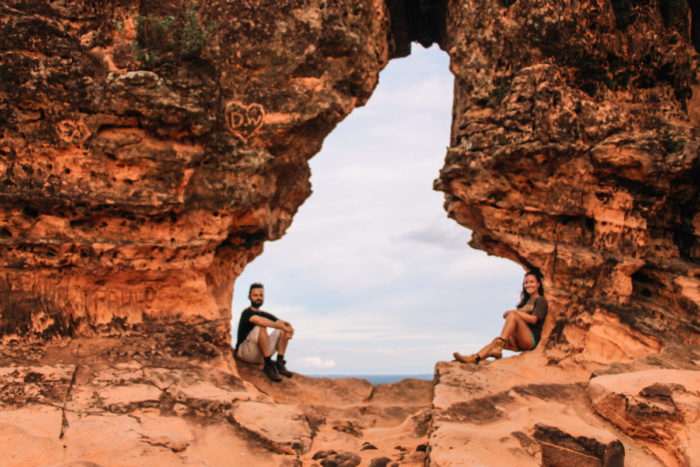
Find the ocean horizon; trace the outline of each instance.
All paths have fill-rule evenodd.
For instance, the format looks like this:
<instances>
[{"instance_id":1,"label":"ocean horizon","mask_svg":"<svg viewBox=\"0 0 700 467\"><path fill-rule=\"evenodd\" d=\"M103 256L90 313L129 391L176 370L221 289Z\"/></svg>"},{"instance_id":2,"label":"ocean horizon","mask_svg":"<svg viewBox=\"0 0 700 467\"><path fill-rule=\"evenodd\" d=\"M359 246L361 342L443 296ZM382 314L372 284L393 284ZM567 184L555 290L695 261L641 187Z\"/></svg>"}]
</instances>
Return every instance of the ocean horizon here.
<instances>
[{"instance_id":1,"label":"ocean horizon","mask_svg":"<svg viewBox=\"0 0 700 467\"><path fill-rule=\"evenodd\" d=\"M383 384L389 384L401 381L408 378L423 380L433 380L433 374L402 374L398 375L382 374L335 374L329 375L325 374L321 375L317 374L314 375L310 374L305 376L316 378L327 378L331 379L352 378L364 379L374 385Z\"/></svg>"}]
</instances>

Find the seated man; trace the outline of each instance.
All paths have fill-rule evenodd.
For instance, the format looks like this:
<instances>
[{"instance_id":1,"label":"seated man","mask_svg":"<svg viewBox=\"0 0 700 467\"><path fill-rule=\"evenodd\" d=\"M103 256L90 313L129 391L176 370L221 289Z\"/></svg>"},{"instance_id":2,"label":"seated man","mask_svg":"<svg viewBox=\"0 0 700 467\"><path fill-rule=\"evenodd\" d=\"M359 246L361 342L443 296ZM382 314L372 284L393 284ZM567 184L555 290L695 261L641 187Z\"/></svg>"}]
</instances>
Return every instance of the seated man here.
<instances>
[{"instance_id":1,"label":"seated man","mask_svg":"<svg viewBox=\"0 0 700 467\"><path fill-rule=\"evenodd\" d=\"M241 360L251 363L257 363L264 362L263 372L271 381L281 382L280 374L290 378L294 375L286 369L284 357L288 341L293 337L294 330L289 322L283 321L271 314L260 310L264 300L264 292L263 285L259 283L253 283L250 287L248 297L252 305L242 311L239 323L235 355ZM273 363L271 357L276 350L277 354L277 362ZM267 328L276 328L269 336Z\"/></svg>"}]
</instances>

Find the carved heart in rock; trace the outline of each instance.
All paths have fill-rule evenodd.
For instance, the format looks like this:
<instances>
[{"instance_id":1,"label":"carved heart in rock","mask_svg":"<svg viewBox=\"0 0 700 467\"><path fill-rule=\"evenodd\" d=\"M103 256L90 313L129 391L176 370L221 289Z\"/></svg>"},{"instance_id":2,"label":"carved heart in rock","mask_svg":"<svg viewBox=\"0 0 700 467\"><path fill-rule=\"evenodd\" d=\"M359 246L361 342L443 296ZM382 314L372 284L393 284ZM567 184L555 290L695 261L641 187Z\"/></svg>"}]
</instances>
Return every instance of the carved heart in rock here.
<instances>
[{"instance_id":1,"label":"carved heart in rock","mask_svg":"<svg viewBox=\"0 0 700 467\"><path fill-rule=\"evenodd\" d=\"M239 137L245 142L256 130L262 126L264 111L262 105L255 103L247 106L239 102L230 102L226 105L225 112L226 123L229 130L235 135Z\"/></svg>"}]
</instances>

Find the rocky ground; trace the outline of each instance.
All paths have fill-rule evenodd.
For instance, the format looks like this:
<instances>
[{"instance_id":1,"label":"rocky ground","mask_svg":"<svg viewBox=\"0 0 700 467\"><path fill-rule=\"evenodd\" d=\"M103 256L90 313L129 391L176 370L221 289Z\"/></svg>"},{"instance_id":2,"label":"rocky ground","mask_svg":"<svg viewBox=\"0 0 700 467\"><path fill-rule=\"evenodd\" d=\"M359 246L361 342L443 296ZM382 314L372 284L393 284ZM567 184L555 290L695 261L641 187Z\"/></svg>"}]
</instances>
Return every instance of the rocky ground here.
<instances>
[{"instance_id":1,"label":"rocky ground","mask_svg":"<svg viewBox=\"0 0 700 467\"><path fill-rule=\"evenodd\" d=\"M563 465L640 466L700 466L700 445L697 441L700 428L700 360L686 361L666 352L612 365L563 363L553 365L537 351L480 366L441 362L436 367L433 407L433 424L429 439L430 465L478 465L559 466Z\"/></svg>"},{"instance_id":2,"label":"rocky ground","mask_svg":"<svg viewBox=\"0 0 700 467\"><path fill-rule=\"evenodd\" d=\"M406 379L398 383L373 386L365 380L352 378L339 379L311 378L297 374L291 379L284 379L282 383L270 383L257 367L240 363L239 368L241 376L272 397L277 403L294 405L304 413L314 429L314 437L309 450L301 459L304 465L364 465L381 466L396 463L403 465L424 465L431 420L432 381Z\"/></svg>"},{"instance_id":3,"label":"rocky ground","mask_svg":"<svg viewBox=\"0 0 700 467\"><path fill-rule=\"evenodd\" d=\"M423 463L431 465L699 465L698 347L700 343L700 135L700 25L697 1L385 0L340 1L312 0L169 2L126 0L117 2L8 0L0 4L0 445L5 465L375 465ZM411 42L436 43L448 54L455 81L452 129L444 165L434 186L445 194L446 214L473 231L471 246L542 271L551 309L542 343L536 352L477 367L438 362L434 384L411 381L375 387L358 380L315 380L298 376L277 386L268 385L256 370L236 365L230 350L230 306L235 280L269 240L281 238L310 191L308 162L337 123L368 100L388 60L410 53Z\"/></svg>"},{"instance_id":4,"label":"rocky ground","mask_svg":"<svg viewBox=\"0 0 700 467\"><path fill-rule=\"evenodd\" d=\"M555 363L541 350L479 365L437 362L434 381L407 379L397 383L373 386L366 380L313 378L298 374L277 384L267 380L257 366L236 362L229 352L184 355L140 336L121 335L56 341L42 346L9 341L2 346L0 373L0 447L5 454L4 466L142 466L190 465L203 466L418 466L507 465L696 466L700 460L700 357L680 347L667 347L646 355L606 363L565 359Z\"/></svg>"},{"instance_id":5,"label":"rocky ground","mask_svg":"<svg viewBox=\"0 0 700 467\"><path fill-rule=\"evenodd\" d=\"M22 466L56 465L153 466L191 465L210 466L250 465L391 465L424 465L430 422L431 381L409 380L394 384L373 386L363 379L314 379L297 374L281 383L270 383L257 367L241 364L238 369L229 351L213 357L184 356L145 344L141 337L117 336L60 341L39 347L17 343L2 346L0 365L0 447L7 455L3 465Z\"/></svg>"}]
</instances>

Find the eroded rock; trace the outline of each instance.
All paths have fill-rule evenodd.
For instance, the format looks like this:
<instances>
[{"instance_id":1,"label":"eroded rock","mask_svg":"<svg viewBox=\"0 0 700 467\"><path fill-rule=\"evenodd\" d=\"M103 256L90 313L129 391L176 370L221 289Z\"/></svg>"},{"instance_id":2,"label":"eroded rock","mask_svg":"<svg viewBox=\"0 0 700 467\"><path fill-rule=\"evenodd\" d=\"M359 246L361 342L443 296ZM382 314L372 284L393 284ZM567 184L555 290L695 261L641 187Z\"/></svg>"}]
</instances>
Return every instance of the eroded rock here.
<instances>
[{"instance_id":1,"label":"eroded rock","mask_svg":"<svg viewBox=\"0 0 700 467\"><path fill-rule=\"evenodd\" d=\"M361 458L356 454L349 452L343 452L339 453L332 454L320 461L323 467L354 467L358 466L361 462Z\"/></svg>"},{"instance_id":2,"label":"eroded rock","mask_svg":"<svg viewBox=\"0 0 700 467\"><path fill-rule=\"evenodd\" d=\"M449 52L456 85L451 142L436 188L444 192L447 214L474 232L470 245L543 271L549 300L553 334L550 344L559 359L588 351L586 358L618 360L656 352L659 345L642 339L638 344L622 336L636 333L698 346L698 329L692 318L700 311L699 257L697 220L699 216L697 168L699 142L690 97L698 72L695 50L690 42L688 20L679 9L677 22L669 22L660 3L646 5L614 2L555 3L520 0L516 2L464 0L448 15L444 47ZM593 329L597 315L618 315L620 324L608 323L608 330Z\"/></svg>"},{"instance_id":3,"label":"eroded rock","mask_svg":"<svg viewBox=\"0 0 700 467\"><path fill-rule=\"evenodd\" d=\"M544 354L536 351L494 362L475 365L441 362L437 365L433 404L434 408L432 427L429 437L428 457L431 465L453 466L474 464L491 465L664 465L664 458L644 448L628 435L620 436L618 427L599 417L599 412L589 400L595 378L589 383L590 370L582 367L565 367L548 364ZM653 365L638 360L635 364L637 369L648 368Z\"/></svg>"},{"instance_id":4,"label":"eroded rock","mask_svg":"<svg viewBox=\"0 0 700 467\"><path fill-rule=\"evenodd\" d=\"M320 149L324 136L356 106L363 105L376 85L378 73L388 61L390 44L387 9L382 0L332 3L311 0L270 4L218 2L157 4L133 1L97 6L88 1L42 4L17 0L4 8L0 45L3 72L0 81L0 115L2 126L0 169L0 335L51 336L130 328L148 321L224 324L213 336L220 345L231 341L228 332L233 282L248 262L261 252L264 241L282 237L298 207L310 195L308 159Z\"/></svg>"},{"instance_id":5,"label":"eroded rock","mask_svg":"<svg viewBox=\"0 0 700 467\"><path fill-rule=\"evenodd\" d=\"M692 465L695 459L700 458L700 410L700 371L668 370L651 370L613 375L600 376L592 379L588 390L594 410L601 416L608 420L628 436L642 442L647 446L669 465Z\"/></svg>"},{"instance_id":6,"label":"eroded rock","mask_svg":"<svg viewBox=\"0 0 700 467\"><path fill-rule=\"evenodd\" d=\"M625 467L624 447L620 441L611 436L607 436L602 439L581 435L576 436L558 428L542 425L536 425L534 435L542 448L542 466L579 465L598 465L606 467Z\"/></svg>"},{"instance_id":7,"label":"eroded rock","mask_svg":"<svg viewBox=\"0 0 700 467\"><path fill-rule=\"evenodd\" d=\"M231 417L237 425L259 438L262 442L278 452L292 454L302 454L308 451L311 444L312 434L311 428L302 412L294 406L256 402L251 401L238 404L231 411Z\"/></svg>"},{"instance_id":8,"label":"eroded rock","mask_svg":"<svg viewBox=\"0 0 700 467\"><path fill-rule=\"evenodd\" d=\"M120 465L297 465L324 451L323 462L458 465L620 464L622 453L630 465L690 465L699 457L697 373L700 310L698 173L700 108L697 57L699 23L696 3L502 0L328 2L320 0L260 2L36 2L13 0L3 4L0 32L0 402L0 427L10 462L26 465L112 465L117 458ZM411 382L375 388L361 380L317 381L299 376L274 388L255 369L237 368L230 351L230 306L234 280L269 240L280 238L310 191L308 162L337 123L369 97L388 58L407 54L411 40L439 44L450 56L455 83L452 131L444 167L434 186L445 193L447 214L473 231L472 246L543 271L551 311L541 345L532 353L477 367L439 362L434 385Z\"/></svg>"}]
</instances>

